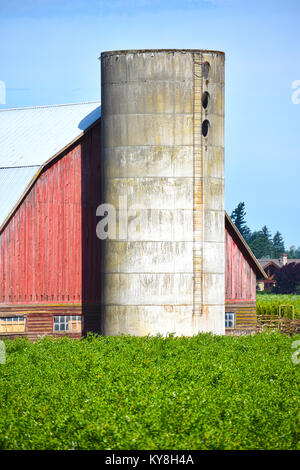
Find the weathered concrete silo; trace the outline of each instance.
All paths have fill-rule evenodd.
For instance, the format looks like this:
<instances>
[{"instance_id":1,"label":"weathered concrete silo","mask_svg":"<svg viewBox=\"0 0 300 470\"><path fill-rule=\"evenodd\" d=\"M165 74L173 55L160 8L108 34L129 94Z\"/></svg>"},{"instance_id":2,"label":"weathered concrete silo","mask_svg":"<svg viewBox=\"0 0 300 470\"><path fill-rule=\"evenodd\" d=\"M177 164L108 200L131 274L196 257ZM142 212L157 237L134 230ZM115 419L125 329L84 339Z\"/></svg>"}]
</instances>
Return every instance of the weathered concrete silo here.
<instances>
[{"instance_id":1,"label":"weathered concrete silo","mask_svg":"<svg viewBox=\"0 0 300 470\"><path fill-rule=\"evenodd\" d=\"M103 312L102 333L109 335L124 333L137 335L158 334L194 335L202 330L224 335L225 280L224 229L224 58L223 52L200 50L138 50L103 52L101 56L102 93L102 154L104 181L103 201L115 206L118 223L115 238L104 240L103 273Z\"/></svg>"}]
</instances>

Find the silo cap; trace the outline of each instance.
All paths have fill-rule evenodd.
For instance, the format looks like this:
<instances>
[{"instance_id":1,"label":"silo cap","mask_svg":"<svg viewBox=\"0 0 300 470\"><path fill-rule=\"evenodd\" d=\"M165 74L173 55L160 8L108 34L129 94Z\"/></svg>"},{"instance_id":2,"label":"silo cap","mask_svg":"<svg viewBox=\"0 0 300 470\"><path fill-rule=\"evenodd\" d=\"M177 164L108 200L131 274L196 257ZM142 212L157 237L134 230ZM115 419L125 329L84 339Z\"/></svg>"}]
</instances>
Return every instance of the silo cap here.
<instances>
[{"instance_id":1,"label":"silo cap","mask_svg":"<svg viewBox=\"0 0 300 470\"><path fill-rule=\"evenodd\" d=\"M222 51L213 50L199 49L141 49L139 50L126 50L106 51L102 51L101 56L100 55L99 60L104 57L106 56L121 55L133 54L150 53L164 53L162 52L169 53L200 53L217 54L225 56L225 53Z\"/></svg>"}]
</instances>

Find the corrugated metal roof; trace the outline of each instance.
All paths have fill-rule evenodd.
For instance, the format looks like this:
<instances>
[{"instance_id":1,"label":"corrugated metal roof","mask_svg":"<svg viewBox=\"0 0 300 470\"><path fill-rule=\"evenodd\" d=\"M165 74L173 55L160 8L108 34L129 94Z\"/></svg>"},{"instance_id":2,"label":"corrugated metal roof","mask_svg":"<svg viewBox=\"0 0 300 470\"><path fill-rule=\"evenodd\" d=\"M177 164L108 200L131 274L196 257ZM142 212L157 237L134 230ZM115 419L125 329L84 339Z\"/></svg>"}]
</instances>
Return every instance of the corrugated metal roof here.
<instances>
[{"instance_id":1,"label":"corrugated metal roof","mask_svg":"<svg viewBox=\"0 0 300 470\"><path fill-rule=\"evenodd\" d=\"M85 103L12 109L0 110L0 167L14 167L40 165L44 163L69 143L75 139L94 122L100 117L100 106L99 102Z\"/></svg>"},{"instance_id":2,"label":"corrugated metal roof","mask_svg":"<svg viewBox=\"0 0 300 470\"><path fill-rule=\"evenodd\" d=\"M14 208L30 183L39 171L40 167L76 139L101 116L100 102L83 103L0 110L0 228Z\"/></svg>"}]
</instances>

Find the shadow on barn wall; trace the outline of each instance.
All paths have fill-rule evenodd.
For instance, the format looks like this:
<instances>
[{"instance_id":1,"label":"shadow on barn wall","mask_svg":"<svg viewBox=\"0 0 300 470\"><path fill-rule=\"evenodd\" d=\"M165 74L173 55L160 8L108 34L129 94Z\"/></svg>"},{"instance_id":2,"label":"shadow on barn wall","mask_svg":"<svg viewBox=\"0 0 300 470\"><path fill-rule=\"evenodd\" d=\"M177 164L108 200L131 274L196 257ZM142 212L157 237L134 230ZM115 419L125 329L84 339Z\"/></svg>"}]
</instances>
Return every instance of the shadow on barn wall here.
<instances>
[{"instance_id":1,"label":"shadow on barn wall","mask_svg":"<svg viewBox=\"0 0 300 470\"><path fill-rule=\"evenodd\" d=\"M82 222L82 311L84 317L84 328L83 333L92 332L100 333L101 327L100 305L101 299L101 252L102 246L101 242L96 235L96 225L99 220L96 216L96 210L101 201L101 124L99 119L95 125L88 130L81 144L81 166Z\"/></svg>"}]
</instances>

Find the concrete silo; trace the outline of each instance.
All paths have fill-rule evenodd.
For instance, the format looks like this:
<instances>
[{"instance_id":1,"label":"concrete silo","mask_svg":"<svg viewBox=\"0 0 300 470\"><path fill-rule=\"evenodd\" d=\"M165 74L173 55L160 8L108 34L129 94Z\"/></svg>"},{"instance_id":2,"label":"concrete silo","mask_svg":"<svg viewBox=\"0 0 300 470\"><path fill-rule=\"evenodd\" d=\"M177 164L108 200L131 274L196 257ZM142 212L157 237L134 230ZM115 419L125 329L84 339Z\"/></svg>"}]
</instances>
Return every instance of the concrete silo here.
<instances>
[{"instance_id":1,"label":"concrete silo","mask_svg":"<svg viewBox=\"0 0 300 470\"><path fill-rule=\"evenodd\" d=\"M172 333L190 336L202 331L224 334L225 275L224 218L224 58L223 52L200 50L132 50L101 53L102 99L102 129L103 201L115 207L118 221L116 235L104 241L103 270L103 290L102 333L108 335L121 334L150 335Z\"/></svg>"}]
</instances>

